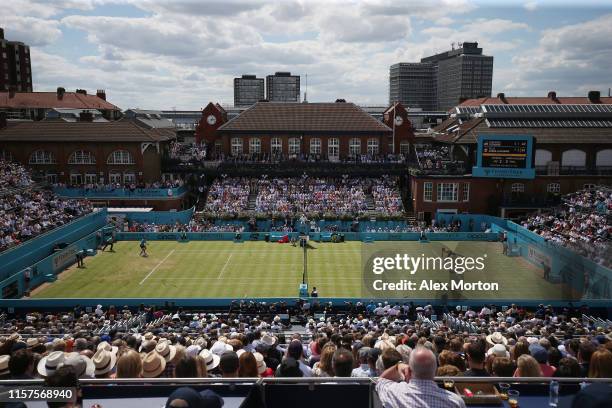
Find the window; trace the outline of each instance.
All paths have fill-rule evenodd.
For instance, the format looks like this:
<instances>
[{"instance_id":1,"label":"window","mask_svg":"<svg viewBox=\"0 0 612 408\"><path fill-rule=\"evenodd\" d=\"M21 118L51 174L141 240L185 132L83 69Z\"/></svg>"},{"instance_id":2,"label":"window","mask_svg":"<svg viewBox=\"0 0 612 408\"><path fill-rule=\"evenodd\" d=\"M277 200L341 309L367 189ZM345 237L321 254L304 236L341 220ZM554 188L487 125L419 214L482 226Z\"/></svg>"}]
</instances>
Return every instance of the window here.
<instances>
[{"instance_id":1,"label":"window","mask_svg":"<svg viewBox=\"0 0 612 408\"><path fill-rule=\"evenodd\" d=\"M612 149L603 149L605 150L598 151L596 154L596 166L599 167L612 167Z\"/></svg>"},{"instance_id":2,"label":"window","mask_svg":"<svg viewBox=\"0 0 612 408\"><path fill-rule=\"evenodd\" d=\"M76 186L82 185L83 183L83 178L81 174L79 173L71 173L70 176L70 184Z\"/></svg>"},{"instance_id":3,"label":"window","mask_svg":"<svg viewBox=\"0 0 612 408\"><path fill-rule=\"evenodd\" d=\"M321 139L319 138L314 138L310 140L310 154L316 155L321 154Z\"/></svg>"},{"instance_id":4,"label":"window","mask_svg":"<svg viewBox=\"0 0 612 408\"><path fill-rule=\"evenodd\" d=\"M121 174L117 172L112 172L110 173L109 174L109 182L113 184L120 184L122 183L121 178Z\"/></svg>"},{"instance_id":5,"label":"window","mask_svg":"<svg viewBox=\"0 0 612 408\"><path fill-rule=\"evenodd\" d=\"M361 140L357 138L351 138L349 141L349 156L353 157L361 154Z\"/></svg>"},{"instance_id":6,"label":"window","mask_svg":"<svg viewBox=\"0 0 612 408\"><path fill-rule=\"evenodd\" d=\"M549 183L547 186L547 192L550 193L560 193L560 183Z\"/></svg>"},{"instance_id":7,"label":"window","mask_svg":"<svg viewBox=\"0 0 612 408\"><path fill-rule=\"evenodd\" d=\"M462 201L464 202L468 202L469 200L470 188L470 184L468 183L463 183L462 197Z\"/></svg>"},{"instance_id":8,"label":"window","mask_svg":"<svg viewBox=\"0 0 612 408\"><path fill-rule=\"evenodd\" d=\"M84 178L85 184L96 184L97 176L95 173L87 173Z\"/></svg>"},{"instance_id":9,"label":"window","mask_svg":"<svg viewBox=\"0 0 612 408\"><path fill-rule=\"evenodd\" d=\"M332 138L328 139L328 157L331 158L337 158L339 155L339 139L337 138Z\"/></svg>"},{"instance_id":10,"label":"window","mask_svg":"<svg viewBox=\"0 0 612 408\"><path fill-rule=\"evenodd\" d=\"M563 152L562 157L562 161L561 165L564 167L584 167L586 164L586 154L583 150L572 149Z\"/></svg>"},{"instance_id":11,"label":"window","mask_svg":"<svg viewBox=\"0 0 612 408\"><path fill-rule=\"evenodd\" d=\"M29 164L55 164L56 160L54 154L51 152L43 150L38 150L31 154L29 161Z\"/></svg>"},{"instance_id":12,"label":"window","mask_svg":"<svg viewBox=\"0 0 612 408\"><path fill-rule=\"evenodd\" d=\"M79 150L72 153L69 159L68 164L95 164L96 162L95 157L91 152L83 150Z\"/></svg>"},{"instance_id":13,"label":"window","mask_svg":"<svg viewBox=\"0 0 612 408\"><path fill-rule=\"evenodd\" d=\"M288 144L289 154L296 155L296 154L300 154L300 139L296 138L290 138L288 142Z\"/></svg>"},{"instance_id":14,"label":"window","mask_svg":"<svg viewBox=\"0 0 612 408\"><path fill-rule=\"evenodd\" d=\"M410 143L406 141L404 141L400 143L400 151L399 153L405 156L407 156L409 155L410 147ZM391 149L390 151L392 151Z\"/></svg>"},{"instance_id":15,"label":"window","mask_svg":"<svg viewBox=\"0 0 612 408\"><path fill-rule=\"evenodd\" d=\"M111 153L108 158L107 164L120 165L126 165L135 164L134 158L129 151L125 150L116 150Z\"/></svg>"},{"instance_id":16,"label":"window","mask_svg":"<svg viewBox=\"0 0 612 408\"><path fill-rule=\"evenodd\" d=\"M425 182L424 185L423 196L423 200L427 202L431 202L433 198L433 183L431 182Z\"/></svg>"},{"instance_id":17,"label":"window","mask_svg":"<svg viewBox=\"0 0 612 408\"><path fill-rule=\"evenodd\" d=\"M367 154L374 156L379 154L379 143L377 139L368 139L367 144Z\"/></svg>"},{"instance_id":18,"label":"window","mask_svg":"<svg viewBox=\"0 0 612 408\"><path fill-rule=\"evenodd\" d=\"M239 155L243 153L243 142L241 138L232 138L231 141L231 155L234 156Z\"/></svg>"},{"instance_id":19,"label":"window","mask_svg":"<svg viewBox=\"0 0 612 408\"><path fill-rule=\"evenodd\" d=\"M525 190L525 185L522 183L513 183L511 186L511 192L514 193L523 193Z\"/></svg>"},{"instance_id":20,"label":"window","mask_svg":"<svg viewBox=\"0 0 612 408\"><path fill-rule=\"evenodd\" d=\"M596 186L597 185L588 183L583 185L583 189L588 190L595 190L596 188Z\"/></svg>"},{"instance_id":21,"label":"window","mask_svg":"<svg viewBox=\"0 0 612 408\"><path fill-rule=\"evenodd\" d=\"M53 184L57 184L58 182L58 178L57 174L53 173L49 173L45 174L45 179L48 183Z\"/></svg>"},{"instance_id":22,"label":"window","mask_svg":"<svg viewBox=\"0 0 612 408\"><path fill-rule=\"evenodd\" d=\"M136 178L134 173L130 172L126 172L128 173L124 173L123 178L124 183L127 184L132 184L136 182Z\"/></svg>"},{"instance_id":23,"label":"window","mask_svg":"<svg viewBox=\"0 0 612 408\"><path fill-rule=\"evenodd\" d=\"M261 153L261 139L259 138L250 138L249 143L249 153L253 154L257 154Z\"/></svg>"},{"instance_id":24,"label":"window","mask_svg":"<svg viewBox=\"0 0 612 408\"><path fill-rule=\"evenodd\" d=\"M13 160L13 158L12 153L6 150L0 150L0 160L1 160L9 162Z\"/></svg>"},{"instance_id":25,"label":"window","mask_svg":"<svg viewBox=\"0 0 612 408\"><path fill-rule=\"evenodd\" d=\"M277 137L271 139L271 153L274 154L282 154L282 139Z\"/></svg>"},{"instance_id":26,"label":"window","mask_svg":"<svg viewBox=\"0 0 612 408\"><path fill-rule=\"evenodd\" d=\"M550 151L542 149L538 149L536 150L535 159L535 166L546 166L551 160L552 162L552 154Z\"/></svg>"},{"instance_id":27,"label":"window","mask_svg":"<svg viewBox=\"0 0 612 408\"><path fill-rule=\"evenodd\" d=\"M458 183L437 183L437 202L454 202L458 201Z\"/></svg>"}]
</instances>

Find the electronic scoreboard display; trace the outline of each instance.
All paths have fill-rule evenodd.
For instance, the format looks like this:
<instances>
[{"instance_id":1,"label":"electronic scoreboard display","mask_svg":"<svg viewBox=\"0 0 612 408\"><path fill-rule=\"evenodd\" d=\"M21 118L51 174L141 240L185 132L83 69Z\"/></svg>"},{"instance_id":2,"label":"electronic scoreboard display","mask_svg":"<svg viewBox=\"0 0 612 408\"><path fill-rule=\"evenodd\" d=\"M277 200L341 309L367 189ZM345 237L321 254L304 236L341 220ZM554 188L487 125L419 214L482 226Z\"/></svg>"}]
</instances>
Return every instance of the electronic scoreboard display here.
<instances>
[{"instance_id":1,"label":"electronic scoreboard display","mask_svg":"<svg viewBox=\"0 0 612 408\"><path fill-rule=\"evenodd\" d=\"M515 178L535 178L535 172L533 161L534 138L529 135L478 135L478 142L477 166L473 168L472 175L478 177Z\"/></svg>"}]
</instances>

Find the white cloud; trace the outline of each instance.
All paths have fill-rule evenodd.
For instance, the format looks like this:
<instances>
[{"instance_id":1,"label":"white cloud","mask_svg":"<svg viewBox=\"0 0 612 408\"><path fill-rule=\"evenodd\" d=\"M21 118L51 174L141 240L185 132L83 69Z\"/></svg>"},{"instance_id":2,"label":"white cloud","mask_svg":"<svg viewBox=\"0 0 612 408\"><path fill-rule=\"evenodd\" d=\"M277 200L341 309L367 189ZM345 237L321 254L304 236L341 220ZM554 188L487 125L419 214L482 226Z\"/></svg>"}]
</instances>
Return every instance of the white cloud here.
<instances>
[{"instance_id":1,"label":"white cloud","mask_svg":"<svg viewBox=\"0 0 612 408\"><path fill-rule=\"evenodd\" d=\"M538 6L537 2L533 1L532 1L525 3L523 7L527 10L530 11L534 11L536 10Z\"/></svg>"}]
</instances>

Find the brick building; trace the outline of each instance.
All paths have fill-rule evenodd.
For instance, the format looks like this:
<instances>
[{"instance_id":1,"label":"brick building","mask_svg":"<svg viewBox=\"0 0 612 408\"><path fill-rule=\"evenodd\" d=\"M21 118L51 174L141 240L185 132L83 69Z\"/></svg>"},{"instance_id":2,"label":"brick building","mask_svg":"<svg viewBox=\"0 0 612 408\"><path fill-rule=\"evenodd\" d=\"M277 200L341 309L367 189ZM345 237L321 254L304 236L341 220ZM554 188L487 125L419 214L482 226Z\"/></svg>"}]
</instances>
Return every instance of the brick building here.
<instances>
[{"instance_id":1,"label":"brick building","mask_svg":"<svg viewBox=\"0 0 612 408\"><path fill-rule=\"evenodd\" d=\"M5 40L4 35L4 30L0 27L0 91L7 91L11 89L18 92L32 92L33 88L32 81L32 76L30 54L30 47L22 42Z\"/></svg>"},{"instance_id":2,"label":"brick building","mask_svg":"<svg viewBox=\"0 0 612 408\"><path fill-rule=\"evenodd\" d=\"M34 175L40 176L52 183L64 183L69 185L119 183L147 183L161 180L161 162L162 154L168 147L169 142L176 138L174 129L147 128L132 120L124 120L109 122L90 122L85 115L80 122L68 122L61 120L50 120L31 122L24 122L0 129L0 157L18 162L30 168Z\"/></svg>"},{"instance_id":3,"label":"brick building","mask_svg":"<svg viewBox=\"0 0 612 408\"><path fill-rule=\"evenodd\" d=\"M214 135L214 141L227 156L236 156L245 155L283 157L287 158L313 156L326 160L336 161L361 155L375 155L391 153L393 131L388 125L382 123L354 104L339 101L335 103L283 103L259 102L238 116L219 127ZM408 137L403 130L396 130L396 143L398 151L403 140ZM410 127L409 122L406 117L404 130ZM402 126L396 125L398 129Z\"/></svg>"},{"instance_id":4,"label":"brick building","mask_svg":"<svg viewBox=\"0 0 612 408\"><path fill-rule=\"evenodd\" d=\"M556 92L550 92L547 97L507 97L503 94L493 97L468 100L451 110L451 117L436 128L433 137L433 142L450 146L451 159L464 163L467 174L442 175L418 174L411 178L412 209L418 218L431 219L436 211L498 214L504 216L516 216L550 206L561 195L599 184L612 185L612 98L599 96L599 92L590 92L587 97L557 97ZM478 136L483 134L492 135L532 135L536 141L534 150L536 174L535 179L473 178L469 171L476 163Z\"/></svg>"},{"instance_id":5,"label":"brick building","mask_svg":"<svg viewBox=\"0 0 612 408\"><path fill-rule=\"evenodd\" d=\"M121 116L121 112L119 108L106 100L106 94L104 90L97 90L95 94L89 94L85 89L79 89L74 92L67 92L63 87L58 87L56 92L17 92L13 89L6 91L0 91L0 112L5 112L8 119L28 120L32 120L36 121L45 119L49 111L55 109L97 110L101 112L103 117L108 120L118 120Z\"/></svg>"}]
</instances>

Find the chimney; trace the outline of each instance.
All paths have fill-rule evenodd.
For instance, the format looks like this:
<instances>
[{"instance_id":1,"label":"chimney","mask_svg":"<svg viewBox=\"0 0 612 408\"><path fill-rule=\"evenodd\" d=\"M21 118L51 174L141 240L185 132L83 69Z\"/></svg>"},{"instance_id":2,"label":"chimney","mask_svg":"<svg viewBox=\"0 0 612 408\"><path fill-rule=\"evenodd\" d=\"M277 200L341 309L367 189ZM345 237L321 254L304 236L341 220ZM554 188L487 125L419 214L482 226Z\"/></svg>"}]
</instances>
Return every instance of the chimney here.
<instances>
[{"instance_id":1,"label":"chimney","mask_svg":"<svg viewBox=\"0 0 612 408\"><path fill-rule=\"evenodd\" d=\"M76 89L76 93L80 94L87 95L87 91L84 89Z\"/></svg>"},{"instance_id":2,"label":"chimney","mask_svg":"<svg viewBox=\"0 0 612 408\"><path fill-rule=\"evenodd\" d=\"M588 94L588 98L591 103L601 103L600 95L600 91L589 91Z\"/></svg>"},{"instance_id":3,"label":"chimney","mask_svg":"<svg viewBox=\"0 0 612 408\"><path fill-rule=\"evenodd\" d=\"M558 102L557 96L555 91L549 91L547 96L548 98L549 99L553 101Z\"/></svg>"},{"instance_id":4,"label":"chimney","mask_svg":"<svg viewBox=\"0 0 612 408\"><path fill-rule=\"evenodd\" d=\"M93 122L93 113L89 111L82 111L81 113L80 111L79 120L81 122Z\"/></svg>"},{"instance_id":5,"label":"chimney","mask_svg":"<svg viewBox=\"0 0 612 408\"><path fill-rule=\"evenodd\" d=\"M16 93L16 89L15 86L10 86L9 89L9 98L14 98Z\"/></svg>"},{"instance_id":6,"label":"chimney","mask_svg":"<svg viewBox=\"0 0 612 408\"><path fill-rule=\"evenodd\" d=\"M61 87L58 87L57 90L57 97L59 100L63 99L63 97L65 93L65 88Z\"/></svg>"},{"instance_id":7,"label":"chimney","mask_svg":"<svg viewBox=\"0 0 612 408\"><path fill-rule=\"evenodd\" d=\"M6 128L7 126L7 116L6 112L0 112L0 129Z\"/></svg>"},{"instance_id":8,"label":"chimney","mask_svg":"<svg viewBox=\"0 0 612 408\"><path fill-rule=\"evenodd\" d=\"M336 98L335 103L346 103L346 100L344 99L337 99Z\"/></svg>"},{"instance_id":9,"label":"chimney","mask_svg":"<svg viewBox=\"0 0 612 408\"><path fill-rule=\"evenodd\" d=\"M501 100L503 103L507 104L508 102L504 93L498 93L497 96L497 98Z\"/></svg>"},{"instance_id":10,"label":"chimney","mask_svg":"<svg viewBox=\"0 0 612 408\"><path fill-rule=\"evenodd\" d=\"M106 97L105 90L101 89L98 89L96 92L96 96L101 99L106 101Z\"/></svg>"}]
</instances>

